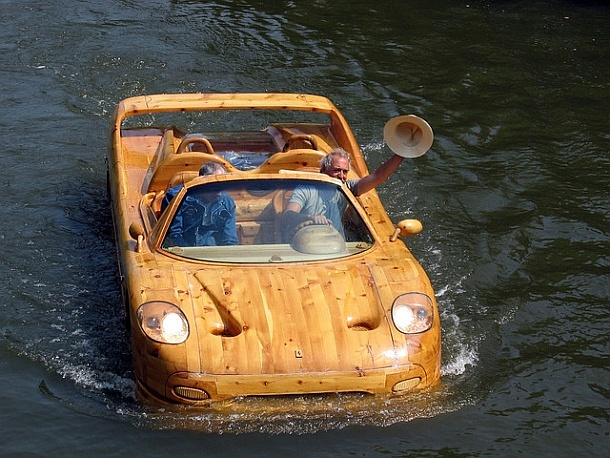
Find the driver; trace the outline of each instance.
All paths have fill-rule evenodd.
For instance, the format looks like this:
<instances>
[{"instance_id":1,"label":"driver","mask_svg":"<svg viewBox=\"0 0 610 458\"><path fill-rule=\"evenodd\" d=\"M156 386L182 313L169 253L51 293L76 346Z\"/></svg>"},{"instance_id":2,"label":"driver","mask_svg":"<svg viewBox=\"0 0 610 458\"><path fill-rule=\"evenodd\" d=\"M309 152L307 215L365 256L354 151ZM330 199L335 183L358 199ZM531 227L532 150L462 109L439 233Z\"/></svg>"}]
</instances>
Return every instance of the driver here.
<instances>
[{"instance_id":1,"label":"driver","mask_svg":"<svg viewBox=\"0 0 610 458\"><path fill-rule=\"evenodd\" d=\"M284 211L282 218L282 226L286 229L291 228L284 232L284 239L288 241L287 233L293 231L295 227L310 222L309 224L332 225L343 235L343 228L341 223L342 215L347 205L345 197L337 190L328 191L312 186L298 186L294 191ZM383 183L397 170L404 158L395 154L378 168L375 172L360 179L347 179L350 166L350 156L343 148L336 148L327 154L320 162L320 172L332 177L340 179L355 196L363 194Z\"/></svg>"}]
</instances>

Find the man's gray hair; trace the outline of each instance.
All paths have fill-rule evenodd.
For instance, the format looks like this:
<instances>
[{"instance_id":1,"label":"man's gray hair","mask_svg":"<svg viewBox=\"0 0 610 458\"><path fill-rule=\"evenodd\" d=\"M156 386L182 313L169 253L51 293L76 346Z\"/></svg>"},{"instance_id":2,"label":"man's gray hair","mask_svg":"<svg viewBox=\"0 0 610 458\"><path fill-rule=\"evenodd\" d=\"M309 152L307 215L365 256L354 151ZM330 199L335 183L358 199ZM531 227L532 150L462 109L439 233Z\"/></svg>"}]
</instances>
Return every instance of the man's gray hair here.
<instances>
[{"instance_id":1,"label":"man's gray hair","mask_svg":"<svg viewBox=\"0 0 610 458\"><path fill-rule=\"evenodd\" d=\"M349 153L342 148L335 148L328 153L325 157L320 160L320 171L323 172L331 166L333 156L334 157L346 158L351 169L351 161Z\"/></svg>"},{"instance_id":2,"label":"man's gray hair","mask_svg":"<svg viewBox=\"0 0 610 458\"><path fill-rule=\"evenodd\" d=\"M205 176L217 174L223 174L227 172L226 168L222 164L215 162L210 161L206 163L200 168L199 173L200 176Z\"/></svg>"}]
</instances>

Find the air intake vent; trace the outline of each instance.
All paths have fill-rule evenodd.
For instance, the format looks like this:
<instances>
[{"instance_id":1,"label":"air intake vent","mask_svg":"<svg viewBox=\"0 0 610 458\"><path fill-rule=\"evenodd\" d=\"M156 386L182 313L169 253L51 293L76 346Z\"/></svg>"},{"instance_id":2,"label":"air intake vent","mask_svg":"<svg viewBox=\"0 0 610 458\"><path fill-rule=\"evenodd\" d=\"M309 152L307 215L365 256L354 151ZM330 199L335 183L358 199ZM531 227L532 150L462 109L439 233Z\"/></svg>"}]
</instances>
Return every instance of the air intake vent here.
<instances>
[{"instance_id":1,"label":"air intake vent","mask_svg":"<svg viewBox=\"0 0 610 458\"><path fill-rule=\"evenodd\" d=\"M397 383L393 386L392 390L395 392L401 392L408 391L413 389L421 382L421 378L417 377L416 378L408 379Z\"/></svg>"},{"instance_id":2,"label":"air intake vent","mask_svg":"<svg viewBox=\"0 0 610 458\"><path fill-rule=\"evenodd\" d=\"M209 394L205 391L197 388L178 386L173 389L175 395L179 397L193 401L197 401L206 400L210 398Z\"/></svg>"},{"instance_id":3,"label":"air intake vent","mask_svg":"<svg viewBox=\"0 0 610 458\"><path fill-rule=\"evenodd\" d=\"M348 328L353 331L370 331L371 329L368 325L364 324L359 324L351 326Z\"/></svg>"}]
</instances>

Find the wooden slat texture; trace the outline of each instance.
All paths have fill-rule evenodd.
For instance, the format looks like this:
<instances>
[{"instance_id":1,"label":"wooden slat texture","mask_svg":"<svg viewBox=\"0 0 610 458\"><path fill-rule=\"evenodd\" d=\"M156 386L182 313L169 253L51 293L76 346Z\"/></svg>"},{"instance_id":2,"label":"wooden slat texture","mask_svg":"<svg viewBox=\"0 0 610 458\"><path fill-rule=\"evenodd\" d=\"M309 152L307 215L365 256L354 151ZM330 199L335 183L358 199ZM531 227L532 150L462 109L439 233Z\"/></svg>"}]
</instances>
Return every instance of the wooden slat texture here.
<instances>
[{"instance_id":1,"label":"wooden slat texture","mask_svg":"<svg viewBox=\"0 0 610 458\"><path fill-rule=\"evenodd\" d=\"M396 382L412 378L422 380L419 388L437 383L440 376L440 320L433 291L426 273L401 241L389 242L394 226L374 190L359 197L361 210L371 220L376 244L364 248L347 243L348 255L306 255L281 242L278 231L285 196L233 194L240 245L233 247L186 247L182 254L195 259L218 254L216 262L192 261L157 251L161 242L156 234L169 225L168 211L158 220L160 197L174 183L196 185L199 178L189 181L207 159L223 163L231 174L212 178L220 183L239 177L264 180L281 173L284 179L303 178L296 170L318 170L321 157L338 145L352 154L351 177L364 176L369 172L353 133L336 107L325 97L300 94L162 94L130 98L120 103L115 114L109 161L109 176L121 273L124 277L133 335L134 370L139 387L156 398L171 402L198 403L175 395L173 386L206 391L214 400L244 395L346 391L388 392ZM216 133L217 146L253 153L266 160L256 169L239 171L223 158L200 152L174 153L184 133L163 127L123 129L123 121L130 116L167 112L227 109L261 109L313 111L329 115L329 124L276 124L259 133ZM190 333L185 343L173 345L157 343L144 336L137 323L137 307L148 301L162 301L177 305L188 321ZM434 327L421 335L403 335L392 326L390 314L392 303L398 295L415 290L427 294L434 303ZM319 150L301 149L280 152L289 137L295 134L312 135ZM144 228L144 241L138 253L129 229L134 222Z\"/></svg>"},{"instance_id":2,"label":"wooden slat texture","mask_svg":"<svg viewBox=\"0 0 610 458\"><path fill-rule=\"evenodd\" d=\"M384 352L393 348L386 326L381 326L385 308L389 308L391 301L389 295L385 304L378 302L372 292L371 275L361 275L359 271L338 273L334 267L326 268L317 266L292 270L277 267L208 269L194 274L204 293L193 300L195 309L207 310L215 306L219 315L207 313L205 317L229 316L236 321L240 334L228 337L216 336L217 341L222 341L222 352L210 351L214 357L202 361L202 368L192 368L197 372L221 373L229 367L234 374L286 373L308 371L320 372L332 368L336 370L353 370L356 366L363 369L374 367ZM210 329L215 327L204 321L198 321L200 341L210 338ZM350 329L351 319L356 314L358 323L367 323L372 328L368 331ZM390 286L378 285L382 288Z\"/></svg>"}]
</instances>

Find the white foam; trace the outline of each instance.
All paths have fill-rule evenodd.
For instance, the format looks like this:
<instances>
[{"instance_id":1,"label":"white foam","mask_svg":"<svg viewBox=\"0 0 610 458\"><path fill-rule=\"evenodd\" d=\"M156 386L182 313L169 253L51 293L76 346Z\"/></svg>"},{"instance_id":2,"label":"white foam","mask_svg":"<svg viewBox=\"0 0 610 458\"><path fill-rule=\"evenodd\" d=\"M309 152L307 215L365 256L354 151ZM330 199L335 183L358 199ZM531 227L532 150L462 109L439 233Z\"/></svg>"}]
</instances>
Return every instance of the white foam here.
<instances>
[{"instance_id":1,"label":"white foam","mask_svg":"<svg viewBox=\"0 0 610 458\"><path fill-rule=\"evenodd\" d=\"M444 376L453 375L453 376L462 374L470 367L475 366L478 361L478 354L476 350L467 346L461 346L458 353L446 364L441 369L441 374Z\"/></svg>"}]
</instances>

